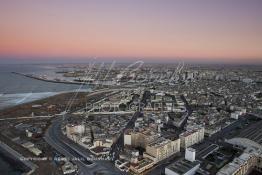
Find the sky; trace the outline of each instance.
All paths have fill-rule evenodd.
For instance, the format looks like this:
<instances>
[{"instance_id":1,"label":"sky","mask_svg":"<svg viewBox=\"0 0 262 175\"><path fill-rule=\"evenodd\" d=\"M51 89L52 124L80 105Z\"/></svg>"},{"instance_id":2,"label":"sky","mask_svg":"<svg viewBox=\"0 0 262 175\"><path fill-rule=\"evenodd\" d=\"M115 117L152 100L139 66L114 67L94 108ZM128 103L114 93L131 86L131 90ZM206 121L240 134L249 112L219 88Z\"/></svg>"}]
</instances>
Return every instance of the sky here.
<instances>
[{"instance_id":1,"label":"sky","mask_svg":"<svg viewBox=\"0 0 262 175\"><path fill-rule=\"evenodd\" d=\"M92 58L115 59L169 60L182 60L216 62L262 62L262 0L256 0L135 0L53 0L37 1L33 0L0 0L0 61L10 61L27 59L31 60L66 59L71 61Z\"/></svg>"}]
</instances>

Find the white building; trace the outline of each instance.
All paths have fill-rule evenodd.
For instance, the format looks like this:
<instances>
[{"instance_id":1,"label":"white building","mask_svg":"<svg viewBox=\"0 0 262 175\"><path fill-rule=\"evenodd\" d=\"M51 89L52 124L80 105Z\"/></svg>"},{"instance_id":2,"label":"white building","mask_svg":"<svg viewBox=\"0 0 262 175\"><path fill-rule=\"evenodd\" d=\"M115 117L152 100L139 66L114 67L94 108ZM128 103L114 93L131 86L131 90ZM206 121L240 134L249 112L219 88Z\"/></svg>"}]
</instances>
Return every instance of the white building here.
<instances>
[{"instance_id":1,"label":"white building","mask_svg":"<svg viewBox=\"0 0 262 175\"><path fill-rule=\"evenodd\" d=\"M83 134L85 132L85 128L84 124L67 124L66 127L66 133L67 137L71 138L72 136L72 134Z\"/></svg>"},{"instance_id":2,"label":"white building","mask_svg":"<svg viewBox=\"0 0 262 175\"><path fill-rule=\"evenodd\" d=\"M186 148L185 157L185 159L191 162L194 162L195 160L196 153L195 149L191 148Z\"/></svg>"},{"instance_id":3,"label":"white building","mask_svg":"<svg viewBox=\"0 0 262 175\"><path fill-rule=\"evenodd\" d=\"M124 133L124 145L132 145L132 134L131 136L132 130L126 130Z\"/></svg>"},{"instance_id":4,"label":"white building","mask_svg":"<svg viewBox=\"0 0 262 175\"><path fill-rule=\"evenodd\" d=\"M231 112L230 118L232 118L238 120L239 115L237 114L239 113L234 112L232 114Z\"/></svg>"}]
</instances>

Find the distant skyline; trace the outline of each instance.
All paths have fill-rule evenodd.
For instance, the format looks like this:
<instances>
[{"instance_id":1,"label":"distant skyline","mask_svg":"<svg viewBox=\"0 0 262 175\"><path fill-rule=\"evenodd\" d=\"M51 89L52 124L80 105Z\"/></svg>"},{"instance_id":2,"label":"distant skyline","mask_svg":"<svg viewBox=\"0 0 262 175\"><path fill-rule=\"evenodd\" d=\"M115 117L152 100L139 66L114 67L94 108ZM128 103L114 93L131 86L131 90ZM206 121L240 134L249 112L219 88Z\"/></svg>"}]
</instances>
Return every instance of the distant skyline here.
<instances>
[{"instance_id":1,"label":"distant skyline","mask_svg":"<svg viewBox=\"0 0 262 175\"><path fill-rule=\"evenodd\" d=\"M28 61L41 62L56 60L62 60L66 62L78 62L97 57L97 59L126 61L130 60L163 61L170 62L183 60L188 62L233 63L262 63L262 0L256 0L149 0L103 0L77 0L73 1L55 0L38 1L32 0L23 1L17 0L0 0L0 63Z\"/></svg>"}]
</instances>

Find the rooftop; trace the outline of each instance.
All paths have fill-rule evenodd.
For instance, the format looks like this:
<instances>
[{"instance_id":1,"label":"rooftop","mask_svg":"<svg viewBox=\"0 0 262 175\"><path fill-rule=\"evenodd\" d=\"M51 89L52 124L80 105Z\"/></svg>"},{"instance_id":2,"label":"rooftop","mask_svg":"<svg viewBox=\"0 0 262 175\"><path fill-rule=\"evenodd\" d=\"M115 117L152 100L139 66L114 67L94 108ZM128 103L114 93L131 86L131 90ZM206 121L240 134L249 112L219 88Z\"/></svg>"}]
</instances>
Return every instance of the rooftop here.
<instances>
[{"instance_id":1,"label":"rooftop","mask_svg":"<svg viewBox=\"0 0 262 175\"><path fill-rule=\"evenodd\" d=\"M193 168L201 164L199 163L201 162L197 161L191 162L187 160L183 159L181 160L180 160L172 164L167 167L166 168L170 170L175 172L180 175L180 174L182 175L184 174Z\"/></svg>"}]
</instances>

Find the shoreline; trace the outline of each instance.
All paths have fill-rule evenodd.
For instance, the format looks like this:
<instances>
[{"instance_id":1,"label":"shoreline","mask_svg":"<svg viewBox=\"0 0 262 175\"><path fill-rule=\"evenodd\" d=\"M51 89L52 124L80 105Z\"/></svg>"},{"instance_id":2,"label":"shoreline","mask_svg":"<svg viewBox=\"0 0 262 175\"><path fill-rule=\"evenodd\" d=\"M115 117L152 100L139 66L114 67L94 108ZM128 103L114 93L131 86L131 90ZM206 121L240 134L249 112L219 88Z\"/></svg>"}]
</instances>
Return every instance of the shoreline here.
<instances>
[{"instance_id":1,"label":"shoreline","mask_svg":"<svg viewBox=\"0 0 262 175\"><path fill-rule=\"evenodd\" d=\"M90 92L94 91L90 88L91 89L86 89L78 90L78 89L66 91L52 92L39 92L29 93L31 92L25 93L4 93L0 93L0 97L8 99L9 100L2 99L2 102L0 99L0 111L8 108L15 107L19 105L21 105L29 103L36 101L41 100L52 97L57 95L69 93L74 93L79 92L77 93L86 92ZM8 105L1 105L2 103ZM30 99L27 99L28 98Z\"/></svg>"},{"instance_id":2,"label":"shoreline","mask_svg":"<svg viewBox=\"0 0 262 175\"><path fill-rule=\"evenodd\" d=\"M30 78L42 81L54 83L66 84L70 84L79 85L85 84L92 85L88 83L78 82L63 81L59 81L47 79L42 78L31 75L26 74L17 72L12 72L10 73L14 74Z\"/></svg>"},{"instance_id":3,"label":"shoreline","mask_svg":"<svg viewBox=\"0 0 262 175\"><path fill-rule=\"evenodd\" d=\"M40 104L42 105L46 102L50 102L50 101L55 100L55 102L53 101L52 105L53 104L60 104L62 99L66 98L67 99L69 100L76 92L71 91L69 92L63 92L50 96L38 99L37 99L23 103L12 106L10 106L3 108L0 109L0 118L6 118L7 116L11 117L14 115L18 115L16 110L22 110L19 112L24 112L29 110L33 110L32 105L36 104ZM90 92L80 92L82 91L78 92L78 95L90 93ZM14 112L14 114L10 114L13 112ZM21 117L21 115L23 114L19 113ZM30 114L28 113L29 116L31 113L30 111ZM30 108L31 109L28 109L26 108ZM90 91L92 92L94 91ZM38 109L37 107L36 109Z\"/></svg>"},{"instance_id":4,"label":"shoreline","mask_svg":"<svg viewBox=\"0 0 262 175\"><path fill-rule=\"evenodd\" d=\"M114 84L106 83L105 82L107 81L101 81L101 80L93 82L83 81L69 81L59 80L59 81L57 80L47 79L32 75L23 73L16 72L12 72L10 73L18 75L33 79L42 81L46 82L62 84L80 85L88 85L93 86L91 85L96 86L94 85L103 86L114 86Z\"/></svg>"},{"instance_id":5,"label":"shoreline","mask_svg":"<svg viewBox=\"0 0 262 175\"><path fill-rule=\"evenodd\" d=\"M62 91L63 92L43 92L29 93L25 93L7 94L0 94L0 97L3 99L1 100L0 101L0 111L5 109L32 102L43 99L47 98L64 93L67 93ZM5 104L6 105L1 105L1 104Z\"/></svg>"}]
</instances>

